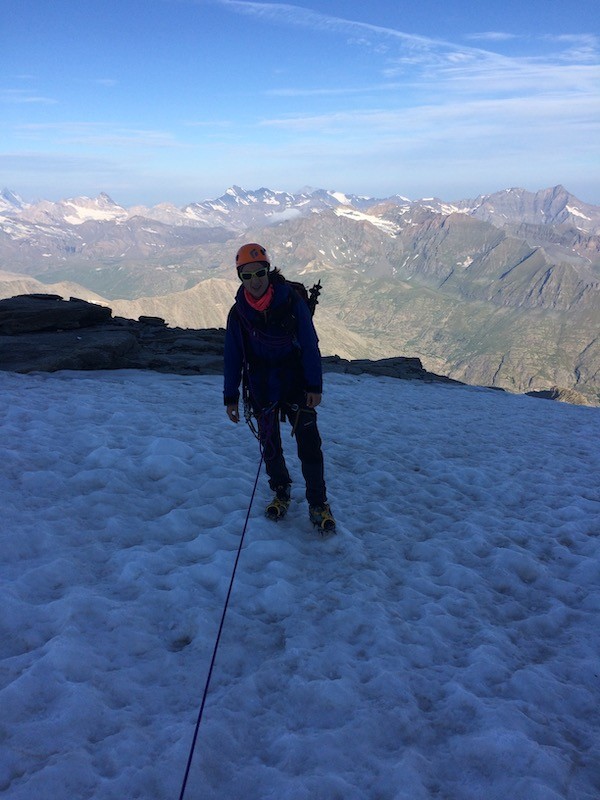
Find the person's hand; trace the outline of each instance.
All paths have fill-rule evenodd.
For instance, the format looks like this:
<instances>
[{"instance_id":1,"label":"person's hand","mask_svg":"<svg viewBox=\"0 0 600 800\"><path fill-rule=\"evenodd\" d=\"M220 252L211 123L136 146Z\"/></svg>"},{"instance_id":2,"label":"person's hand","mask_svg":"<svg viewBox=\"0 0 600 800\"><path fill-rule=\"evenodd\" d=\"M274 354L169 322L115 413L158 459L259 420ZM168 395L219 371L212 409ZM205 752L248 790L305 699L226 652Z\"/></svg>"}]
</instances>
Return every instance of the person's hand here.
<instances>
[{"instance_id":1,"label":"person's hand","mask_svg":"<svg viewBox=\"0 0 600 800\"><path fill-rule=\"evenodd\" d=\"M239 415L239 407L238 403L233 403L226 406L226 411L227 415L232 422L238 423L240 418Z\"/></svg>"},{"instance_id":2,"label":"person's hand","mask_svg":"<svg viewBox=\"0 0 600 800\"><path fill-rule=\"evenodd\" d=\"M316 408L321 402L322 395L319 393L315 393L309 392L306 396L306 406L309 408Z\"/></svg>"}]
</instances>

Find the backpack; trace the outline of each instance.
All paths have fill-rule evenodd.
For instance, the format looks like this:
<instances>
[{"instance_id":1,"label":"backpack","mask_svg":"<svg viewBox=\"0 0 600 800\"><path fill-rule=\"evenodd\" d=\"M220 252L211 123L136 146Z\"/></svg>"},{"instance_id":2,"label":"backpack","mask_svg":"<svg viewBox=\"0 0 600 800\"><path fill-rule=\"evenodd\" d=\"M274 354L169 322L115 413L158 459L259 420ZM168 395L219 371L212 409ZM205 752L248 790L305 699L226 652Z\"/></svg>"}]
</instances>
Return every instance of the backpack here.
<instances>
[{"instance_id":1,"label":"backpack","mask_svg":"<svg viewBox=\"0 0 600 800\"><path fill-rule=\"evenodd\" d=\"M295 339L297 328L297 319L295 311L295 305L298 299L305 303L310 311L311 317L314 316L315 310L322 287L320 281L308 290L302 282L287 280L281 276L279 280L284 283L292 289L287 302L271 314L271 321L281 328L283 332Z\"/></svg>"},{"instance_id":2,"label":"backpack","mask_svg":"<svg viewBox=\"0 0 600 800\"><path fill-rule=\"evenodd\" d=\"M286 283L294 289L296 293L307 305L313 317L318 303L318 298L322 289L320 280L307 291L307 290L304 284L298 281L291 281L286 279Z\"/></svg>"}]
</instances>

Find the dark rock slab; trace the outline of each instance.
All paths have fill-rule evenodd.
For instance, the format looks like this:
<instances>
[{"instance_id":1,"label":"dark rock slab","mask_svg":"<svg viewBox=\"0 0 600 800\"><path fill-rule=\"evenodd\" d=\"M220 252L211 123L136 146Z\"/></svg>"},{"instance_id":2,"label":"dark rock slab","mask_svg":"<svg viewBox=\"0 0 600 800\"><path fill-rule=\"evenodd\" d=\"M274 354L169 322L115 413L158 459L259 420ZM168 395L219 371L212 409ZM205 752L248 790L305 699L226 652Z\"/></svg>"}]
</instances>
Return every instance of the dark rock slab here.
<instances>
[{"instance_id":1,"label":"dark rock slab","mask_svg":"<svg viewBox=\"0 0 600 800\"><path fill-rule=\"evenodd\" d=\"M130 359L140 347L136 337L125 331L99 328L82 331L59 331L31 333L14 336L0 336L0 369L22 373L35 371L52 372L59 370L83 370L116 369L128 366Z\"/></svg>"},{"instance_id":2,"label":"dark rock slab","mask_svg":"<svg viewBox=\"0 0 600 800\"><path fill-rule=\"evenodd\" d=\"M526 393L529 396L542 399L545 399L577 405L585 405L592 406L593 404L588 398L576 390L570 389L562 389L558 387L553 387L547 390L530 391Z\"/></svg>"},{"instance_id":3,"label":"dark rock slab","mask_svg":"<svg viewBox=\"0 0 600 800\"><path fill-rule=\"evenodd\" d=\"M401 379L443 382L464 385L458 381L431 373L424 369L419 358L397 357L375 360L360 359L351 361L343 359L338 356L322 358L323 370L327 372L337 372L356 375L365 374L390 377Z\"/></svg>"},{"instance_id":4,"label":"dark rock slab","mask_svg":"<svg viewBox=\"0 0 600 800\"><path fill-rule=\"evenodd\" d=\"M0 301L0 334L13 334L31 333L37 331L53 331L78 329L103 324L109 321L112 315L112 309L74 298L67 301L56 295L47 295L34 294L30 295L21 295Z\"/></svg>"}]
</instances>

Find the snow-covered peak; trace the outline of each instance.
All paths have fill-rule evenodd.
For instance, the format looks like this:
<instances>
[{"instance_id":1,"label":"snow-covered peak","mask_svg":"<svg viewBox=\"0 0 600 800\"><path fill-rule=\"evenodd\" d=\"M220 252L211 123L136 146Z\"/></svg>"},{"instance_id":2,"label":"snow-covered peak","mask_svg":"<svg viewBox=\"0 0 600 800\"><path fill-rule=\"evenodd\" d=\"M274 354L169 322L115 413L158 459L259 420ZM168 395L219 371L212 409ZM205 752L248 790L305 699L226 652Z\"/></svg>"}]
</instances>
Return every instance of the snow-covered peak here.
<instances>
[{"instance_id":1,"label":"snow-covered peak","mask_svg":"<svg viewBox=\"0 0 600 800\"><path fill-rule=\"evenodd\" d=\"M25 201L19 196L11 190L7 188L3 188L0 192L0 213L14 211L23 209L26 205Z\"/></svg>"},{"instance_id":2,"label":"snow-covered peak","mask_svg":"<svg viewBox=\"0 0 600 800\"><path fill-rule=\"evenodd\" d=\"M63 218L68 224L77 225L81 224L87 221L114 221L120 219L124 219L128 216L128 212L122 207L118 205L105 193L101 193L98 197L94 198L83 197L79 197L67 200L63 204L65 212Z\"/></svg>"},{"instance_id":3,"label":"snow-covered peak","mask_svg":"<svg viewBox=\"0 0 600 800\"><path fill-rule=\"evenodd\" d=\"M246 193L244 190L237 186L233 186L226 190L225 195L232 198L238 202L242 202L243 197Z\"/></svg>"},{"instance_id":4,"label":"snow-covered peak","mask_svg":"<svg viewBox=\"0 0 600 800\"><path fill-rule=\"evenodd\" d=\"M340 204L345 205L351 205L352 201L345 193L333 191L328 193L333 199L337 200Z\"/></svg>"}]
</instances>

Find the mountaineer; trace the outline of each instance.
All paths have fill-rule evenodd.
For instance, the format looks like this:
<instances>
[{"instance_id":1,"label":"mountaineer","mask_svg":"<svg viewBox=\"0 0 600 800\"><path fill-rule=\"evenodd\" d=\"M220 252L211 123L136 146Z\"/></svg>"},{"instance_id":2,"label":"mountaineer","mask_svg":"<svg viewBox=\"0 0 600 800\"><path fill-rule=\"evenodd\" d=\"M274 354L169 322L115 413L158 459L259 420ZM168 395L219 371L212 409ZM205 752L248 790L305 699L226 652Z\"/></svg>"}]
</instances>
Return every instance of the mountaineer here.
<instances>
[{"instance_id":1,"label":"mountaineer","mask_svg":"<svg viewBox=\"0 0 600 800\"><path fill-rule=\"evenodd\" d=\"M239 423L240 382L242 382L245 418L252 427L252 416L257 420L259 439L271 488L275 494L264 513L273 520L281 520L289 509L291 494L291 481L282 449L280 420L287 419L291 425L305 482L310 521L323 533L335 531L335 522L327 500L321 438L318 430L316 409L322 398L322 375L321 358L307 293L302 285L287 281L277 268L272 269L266 249L256 242L241 246L236 255L236 266L241 285L227 320L224 357L224 401L229 420Z\"/></svg>"}]
</instances>

